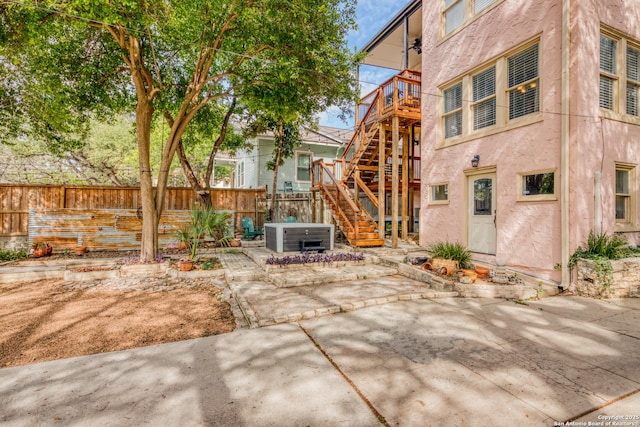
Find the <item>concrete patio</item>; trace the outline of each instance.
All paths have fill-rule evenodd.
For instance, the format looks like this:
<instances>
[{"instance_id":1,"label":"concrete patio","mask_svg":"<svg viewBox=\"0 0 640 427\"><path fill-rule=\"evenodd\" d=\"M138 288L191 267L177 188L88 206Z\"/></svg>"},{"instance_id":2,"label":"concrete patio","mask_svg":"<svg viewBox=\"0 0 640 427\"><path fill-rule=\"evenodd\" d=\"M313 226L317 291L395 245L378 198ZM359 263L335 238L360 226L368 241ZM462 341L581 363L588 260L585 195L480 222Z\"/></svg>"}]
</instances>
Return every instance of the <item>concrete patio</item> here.
<instances>
[{"instance_id":1,"label":"concrete patio","mask_svg":"<svg viewBox=\"0 0 640 427\"><path fill-rule=\"evenodd\" d=\"M329 425L368 426L483 425L502 426L523 425L542 426L618 422L640 427L640 356L640 299L600 300L562 296L537 299L461 298L444 283L417 281L399 273L405 254L378 254L362 265L336 265L326 271L317 268L265 269L263 248L252 248L250 256L234 253L220 255L225 269L219 280L228 284L231 301L238 303L236 316L244 318L246 327L229 334L111 353L54 361L0 370L0 424L10 426L53 425L187 425L236 426ZM339 279L320 285L327 276Z\"/></svg>"}]
</instances>

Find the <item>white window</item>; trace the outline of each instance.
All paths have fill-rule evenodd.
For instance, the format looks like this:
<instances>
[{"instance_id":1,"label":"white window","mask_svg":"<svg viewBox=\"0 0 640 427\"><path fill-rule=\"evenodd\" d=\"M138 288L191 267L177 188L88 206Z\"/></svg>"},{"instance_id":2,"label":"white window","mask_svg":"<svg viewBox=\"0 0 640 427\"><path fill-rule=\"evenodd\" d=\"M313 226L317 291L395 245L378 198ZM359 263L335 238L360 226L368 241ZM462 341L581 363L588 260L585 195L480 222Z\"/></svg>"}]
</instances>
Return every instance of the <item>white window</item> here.
<instances>
[{"instance_id":1,"label":"white window","mask_svg":"<svg viewBox=\"0 0 640 427\"><path fill-rule=\"evenodd\" d=\"M443 9L444 35L448 34L460 27L467 21L471 20L478 14L489 7L492 4L497 2L499 0L444 0Z\"/></svg>"},{"instance_id":2,"label":"white window","mask_svg":"<svg viewBox=\"0 0 640 427\"><path fill-rule=\"evenodd\" d=\"M494 66L472 77L473 94L473 129L475 130L494 125L496 124L496 101L495 66Z\"/></svg>"},{"instance_id":3,"label":"white window","mask_svg":"<svg viewBox=\"0 0 640 427\"><path fill-rule=\"evenodd\" d=\"M484 10L485 9L495 1L496 0L475 0L474 3L474 13L477 14Z\"/></svg>"},{"instance_id":4,"label":"white window","mask_svg":"<svg viewBox=\"0 0 640 427\"><path fill-rule=\"evenodd\" d=\"M245 163L244 159L237 162L236 166L235 187L238 188L244 188L245 180Z\"/></svg>"},{"instance_id":5,"label":"white window","mask_svg":"<svg viewBox=\"0 0 640 427\"><path fill-rule=\"evenodd\" d=\"M311 182L311 152L296 152L296 158L295 162L296 166L296 180L304 182Z\"/></svg>"},{"instance_id":6,"label":"white window","mask_svg":"<svg viewBox=\"0 0 640 427\"><path fill-rule=\"evenodd\" d=\"M640 44L621 36L615 35L613 31L608 31L600 36L600 71L599 94L599 106L603 109L615 113L638 117L640 112Z\"/></svg>"},{"instance_id":7,"label":"white window","mask_svg":"<svg viewBox=\"0 0 640 427\"><path fill-rule=\"evenodd\" d=\"M635 225L635 219L635 169L634 165L624 164L616 164L615 171L615 217L617 225Z\"/></svg>"},{"instance_id":8,"label":"white window","mask_svg":"<svg viewBox=\"0 0 640 427\"><path fill-rule=\"evenodd\" d=\"M477 68L469 74L458 78L442 89L443 102L441 119L442 135L445 144L454 144L480 134L485 135L505 130L505 128L519 126L542 119L540 109L539 42L529 42L518 50L509 53ZM527 116L532 116L527 119L520 119Z\"/></svg>"},{"instance_id":9,"label":"white window","mask_svg":"<svg viewBox=\"0 0 640 427\"><path fill-rule=\"evenodd\" d=\"M448 197L448 183L438 183L429 185L429 204L447 204L449 200Z\"/></svg>"},{"instance_id":10,"label":"white window","mask_svg":"<svg viewBox=\"0 0 640 427\"><path fill-rule=\"evenodd\" d=\"M617 42L610 38L601 35L600 40L600 107L611 110L615 110L615 88L617 84L617 68L616 64L617 48Z\"/></svg>"},{"instance_id":11,"label":"white window","mask_svg":"<svg viewBox=\"0 0 640 427\"><path fill-rule=\"evenodd\" d=\"M630 115L639 116L640 112L638 106L640 95L640 69L639 65L640 61L640 49L629 46L627 47L626 64L627 71L626 98L626 113Z\"/></svg>"},{"instance_id":12,"label":"white window","mask_svg":"<svg viewBox=\"0 0 640 427\"><path fill-rule=\"evenodd\" d=\"M518 174L518 195L517 199L521 201L532 201L553 200L557 200L557 191L555 175L555 169L549 169L547 170L535 171Z\"/></svg>"},{"instance_id":13,"label":"white window","mask_svg":"<svg viewBox=\"0 0 640 427\"><path fill-rule=\"evenodd\" d=\"M462 83L458 83L452 87L444 90L444 118L445 138L448 138L462 134Z\"/></svg>"},{"instance_id":14,"label":"white window","mask_svg":"<svg viewBox=\"0 0 640 427\"><path fill-rule=\"evenodd\" d=\"M539 111L539 92L538 51L538 43L508 58L508 80L509 102L509 119L520 117Z\"/></svg>"},{"instance_id":15,"label":"white window","mask_svg":"<svg viewBox=\"0 0 640 427\"><path fill-rule=\"evenodd\" d=\"M448 34L452 31L461 26L464 21L464 0L444 0L445 4L445 9L444 13L445 19L445 34Z\"/></svg>"}]
</instances>

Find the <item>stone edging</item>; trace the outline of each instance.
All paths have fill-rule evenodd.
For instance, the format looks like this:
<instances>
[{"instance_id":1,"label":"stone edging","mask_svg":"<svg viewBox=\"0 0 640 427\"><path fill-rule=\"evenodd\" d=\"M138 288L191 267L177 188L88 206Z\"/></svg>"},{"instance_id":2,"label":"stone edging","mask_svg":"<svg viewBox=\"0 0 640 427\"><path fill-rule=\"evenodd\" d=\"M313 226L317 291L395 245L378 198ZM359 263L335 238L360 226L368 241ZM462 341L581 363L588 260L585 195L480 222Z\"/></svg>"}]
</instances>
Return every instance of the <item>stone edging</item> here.
<instances>
[{"instance_id":1,"label":"stone edging","mask_svg":"<svg viewBox=\"0 0 640 427\"><path fill-rule=\"evenodd\" d=\"M290 314L283 316L258 320L255 314L251 309L250 318L251 328L276 325L282 323L288 323L317 318L337 313L355 311L363 308L391 303L399 301L409 301L413 300L455 297L459 296L458 292L448 292L427 291L423 292L395 295L384 297L373 298L365 300L319 308L298 313Z\"/></svg>"}]
</instances>

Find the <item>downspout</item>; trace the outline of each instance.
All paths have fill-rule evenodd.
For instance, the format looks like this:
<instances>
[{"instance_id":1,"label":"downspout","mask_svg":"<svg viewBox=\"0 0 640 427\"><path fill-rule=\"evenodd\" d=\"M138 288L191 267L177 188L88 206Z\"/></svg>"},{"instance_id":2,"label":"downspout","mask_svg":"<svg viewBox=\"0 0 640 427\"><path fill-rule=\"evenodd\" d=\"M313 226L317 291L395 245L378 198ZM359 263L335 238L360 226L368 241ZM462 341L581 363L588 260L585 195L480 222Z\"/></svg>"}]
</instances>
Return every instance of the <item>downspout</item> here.
<instances>
[{"instance_id":1,"label":"downspout","mask_svg":"<svg viewBox=\"0 0 640 427\"><path fill-rule=\"evenodd\" d=\"M595 171L594 182L594 205L595 203L594 212L594 230L597 235L602 234L602 175L601 171Z\"/></svg>"},{"instance_id":2,"label":"downspout","mask_svg":"<svg viewBox=\"0 0 640 427\"><path fill-rule=\"evenodd\" d=\"M570 51L570 0L562 0L562 90L561 109L562 113L561 118L561 250L562 280L561 285L563 289L568 289L570 285L570 271L568 266L569 260L570 245L569 236L569 190L570 178L569 180L570 166L569 160L570 152Z\"/></svg>"}]
</instances>

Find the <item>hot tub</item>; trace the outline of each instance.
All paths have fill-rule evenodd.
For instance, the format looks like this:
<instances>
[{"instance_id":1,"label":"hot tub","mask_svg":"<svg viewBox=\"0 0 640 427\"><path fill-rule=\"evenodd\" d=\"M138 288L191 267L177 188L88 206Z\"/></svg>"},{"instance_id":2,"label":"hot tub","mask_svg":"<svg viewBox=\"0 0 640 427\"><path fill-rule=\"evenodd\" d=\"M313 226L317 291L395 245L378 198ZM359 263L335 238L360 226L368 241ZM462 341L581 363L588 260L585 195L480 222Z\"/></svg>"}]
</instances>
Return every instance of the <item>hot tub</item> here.
<instances>
[{"instance_id":1,"label":"hot tub","mask_svg":"<svg viewBox=\"0 0 640 427\"><path fill-rule=\"evenodd\" d=\"M306 223L266 223L264 226L266 247L278 253L293 251L300 251L301 246L300 241L308 239L318 239L322 240L322 245L327 250L333 250L334 244L334 224Z\"/></svg>"}]
</instances>

